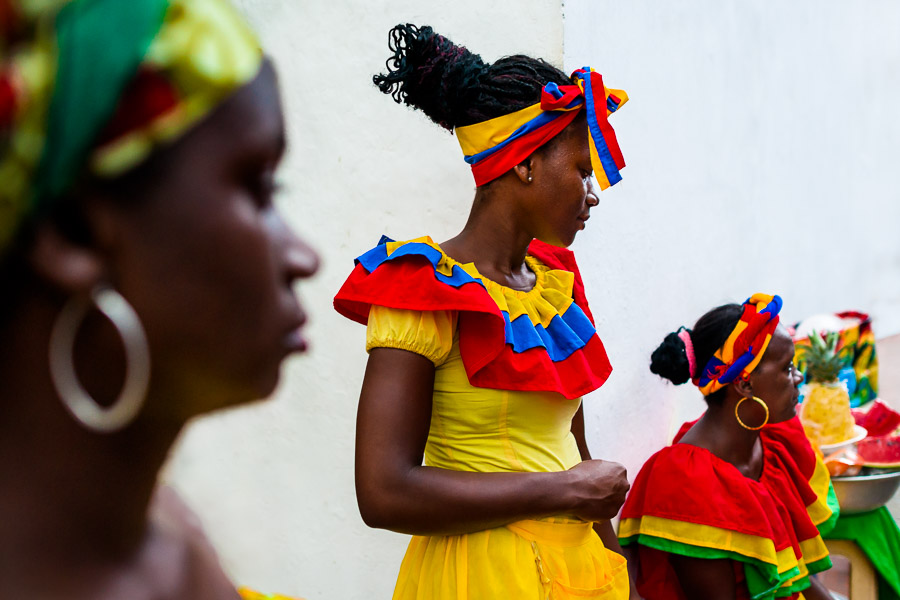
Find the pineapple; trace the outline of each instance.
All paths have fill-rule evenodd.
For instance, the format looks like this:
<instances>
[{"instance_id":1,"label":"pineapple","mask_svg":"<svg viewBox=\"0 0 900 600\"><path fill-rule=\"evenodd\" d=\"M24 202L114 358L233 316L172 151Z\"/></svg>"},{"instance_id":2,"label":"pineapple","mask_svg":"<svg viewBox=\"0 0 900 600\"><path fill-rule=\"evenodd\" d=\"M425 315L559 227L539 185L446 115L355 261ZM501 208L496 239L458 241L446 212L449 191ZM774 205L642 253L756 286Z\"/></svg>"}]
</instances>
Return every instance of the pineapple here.
<instances>
[{"instance_id":1,"label":"pineapple","mask_svg":"<svg viewBox=\"0 0 900 600\"><path fill-rule=\"evenodd\" d=\"M808 383L804 392L805 398L800 410L800 418L809 440L816 446L835 444L851 439L854 435L855 422L850 410L850 399L846 386L838 381L838 374L844 366L844 361L838 352L839 336L837 332L828 333L824 338L813 330L809 337L809 346L805 348L804 356L808 378Z\"/></svg>"}]
</instances>

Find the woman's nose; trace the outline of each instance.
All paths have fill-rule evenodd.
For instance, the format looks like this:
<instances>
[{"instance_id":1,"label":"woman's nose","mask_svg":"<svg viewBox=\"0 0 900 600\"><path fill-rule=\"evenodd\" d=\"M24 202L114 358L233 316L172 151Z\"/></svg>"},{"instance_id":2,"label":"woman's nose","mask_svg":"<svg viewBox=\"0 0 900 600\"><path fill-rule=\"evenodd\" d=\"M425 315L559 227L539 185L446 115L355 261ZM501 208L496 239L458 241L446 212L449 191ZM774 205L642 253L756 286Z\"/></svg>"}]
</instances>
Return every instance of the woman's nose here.
<instances>
[{"instance_id":1,"label":"woman's nose","mask_svg":"<svg viewBox=\"0 0 900 600\"><path fill-rule=\"evenodd\" d=\"M587 181L587 187L586 202L589 207L593 207L599 205L599 197L594 186L593 181L593 177L589 177Z\"/></svg>"},{"instance_id":2,"label":"woman's nose","mask_svg":"<svg viewBox=\"0 0 900 600\"><path fill-rule=\"evenodd\" d=\"M290 231L290 240L286 251L285 262L289 279L292 281L296 279L307 278L316 273L319 267L320 261L318 254L315 250L296 234Z\"/></svg>"},{"instance_id":3,"label":"woman's nose","mask_svg":"<svg viewBox=\"0 0 900 600\"><path fill-rule=\"evenodd\" d=\"M274 250L283 269L284 276L289 284L298 279L308 278L317 272L320 260L316 251L290 227L277 211L272 211L270 225L270 238L274 246Z\"/></svg>"}]
</instances>

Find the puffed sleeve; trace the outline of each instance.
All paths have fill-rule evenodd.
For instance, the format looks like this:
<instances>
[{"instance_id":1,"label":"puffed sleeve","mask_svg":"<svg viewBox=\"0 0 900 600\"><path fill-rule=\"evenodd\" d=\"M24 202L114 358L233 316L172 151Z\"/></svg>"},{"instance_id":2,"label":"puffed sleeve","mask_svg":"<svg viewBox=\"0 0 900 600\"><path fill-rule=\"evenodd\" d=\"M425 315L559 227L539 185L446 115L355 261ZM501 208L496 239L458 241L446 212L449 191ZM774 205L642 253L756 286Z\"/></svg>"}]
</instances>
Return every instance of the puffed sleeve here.
<instances>
[{"instance_id":1,"label":"puffed sleeve","mask_svg":"<svg viewBox=\"0 0 900 600\"><path fill-rule=\"evenodd\" d=\"M389 308L372 304L369 313L367 329L366 352L378 347L401 349L421 355L432 361L436 367L443 364L450 352L457 323L457 312L444 310L430 311L421 311Z\"/></svg>"}]
</instances>

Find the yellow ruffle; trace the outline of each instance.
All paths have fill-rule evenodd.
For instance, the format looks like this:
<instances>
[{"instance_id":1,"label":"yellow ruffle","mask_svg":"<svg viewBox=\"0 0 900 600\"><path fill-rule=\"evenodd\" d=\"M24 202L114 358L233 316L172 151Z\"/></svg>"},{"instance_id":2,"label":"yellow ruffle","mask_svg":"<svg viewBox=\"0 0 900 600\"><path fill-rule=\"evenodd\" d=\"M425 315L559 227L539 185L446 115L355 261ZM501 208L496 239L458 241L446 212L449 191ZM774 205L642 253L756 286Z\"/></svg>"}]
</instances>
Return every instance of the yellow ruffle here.
<instances>
[{"instance_id":1,"label":"yellow ruffle","mask_svg":"<svg viewBox=\"0 0 900 600\"><path fill-rule=\"evenodd\" d=\"M816 464L814 472L809 481L810 488L817 494L817 500L807 507L807 511L813 524L818 526L829 519L832 515L832 511L827 502L831 479L828 471L822 459L820 452L816 450Z\"/></svg>"},{"instance_id":2,"label":"yellow ruffle","mask_svg":"<svg viewBox=\"0 0 900 600\"><path fill-rule=\"evenodd\" d=\"M717 527L651 516L620 520L618 536L623 539L639 535L645 535L702 548L727 551L774 566L780 575L795 568L799 570L795 576L782 583L782 587L789 587L810 574L806 565L827 557L829 553L821 536L799 542L802 557L798 559L790 546L777 552L771 539L741 533Z\"/></svg>"},{"instance_id":3,"label":"yellow ruffle","mask_svg":"<svg viewBox=\"0 0 900 600\"><path fill-rule=\"evenodd\" d=\"M508 313L510 322L526 313L532 324L548 327L553 317L563 315L572 303L574 273L565 270L551 269L532 256L525 256L526 265L536 276L535 286L530 290L526 291L517 290L504 286L485 277L479 272L474 263L462 263L445 254L441 248L428 235L411 240L399 242L387 242L386 247L388 256L402 246L409 243L418 243L425 244L440 252L441 258L435 270L449 278L452 274L453 267L458 267L474 278L480 281L499 308Z\"/></svg>"},{"instance_id":4,"label":"yellow ruffle","mask_svg":"<svg viewBox=\"0 0 900 600\"><path fill-rule=\"evenodd\" d=\"M646 535L702 548L707 548L733 552L737 554L776 566L779 573L785 572L798 565L792 548L788 547L777 552L771 539L765 538L706 525L692 523L659 517L645 516L640 518L629 518L620 520L618 536L623 539L638 535Z\"/></svg>"}]
</instances>

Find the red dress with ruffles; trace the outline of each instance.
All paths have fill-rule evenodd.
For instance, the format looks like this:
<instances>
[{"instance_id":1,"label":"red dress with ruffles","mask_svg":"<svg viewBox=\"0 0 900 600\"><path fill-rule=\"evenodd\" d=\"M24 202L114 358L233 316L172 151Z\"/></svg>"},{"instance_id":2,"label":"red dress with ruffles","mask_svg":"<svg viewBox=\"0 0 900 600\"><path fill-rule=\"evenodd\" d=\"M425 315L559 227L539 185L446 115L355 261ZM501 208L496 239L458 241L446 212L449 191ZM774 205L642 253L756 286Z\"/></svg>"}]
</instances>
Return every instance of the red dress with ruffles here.
<instances>
[{"instance_id":1,"label":"red dress with ruffles","mask_svg":"<svg viewBox=\"0 0 900 600\"><path fill-rule=\"evenodd\" d=\"M621 545L636 545L639 565L638 590L646 600L673 600L685 597L669 559L670 554L712 559L726 558L735 561L735 573L739 598L798 598L798 593L809 586L809 575L830 568L831 562L821 535L832 528L839 512L827 469L807 440L797 417L789 421L765 426L760 432L764 455L764 466L758 481L745 477L737 468L703 448L678 442L694 423L683 425L672 445L659 451L645 463L635 480L622 511L619 533Z\"/></svg>"}]
</instances>

